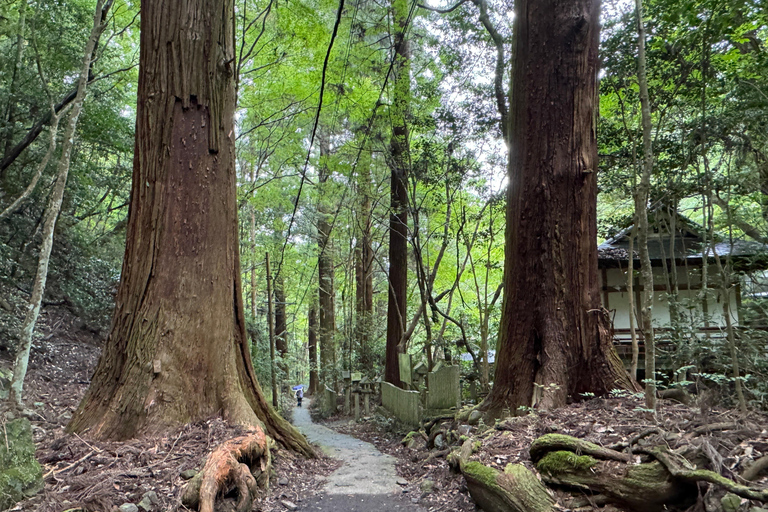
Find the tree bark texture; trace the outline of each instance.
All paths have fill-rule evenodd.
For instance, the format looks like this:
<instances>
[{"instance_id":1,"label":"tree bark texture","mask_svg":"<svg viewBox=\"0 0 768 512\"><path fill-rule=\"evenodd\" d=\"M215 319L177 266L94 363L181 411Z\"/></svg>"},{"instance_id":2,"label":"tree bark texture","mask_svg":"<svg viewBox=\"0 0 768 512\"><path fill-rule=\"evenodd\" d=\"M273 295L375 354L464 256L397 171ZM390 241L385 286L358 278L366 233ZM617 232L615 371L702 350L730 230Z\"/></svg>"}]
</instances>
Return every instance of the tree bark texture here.
<instances>
[{"instance_id":1,"label":"tree bark texture","mask_svg":"<svg viewBox=\"0 0 768 512\"><path fill-rule=\"evenodd\" d=\"M385 356L385 381L401 387L398 354L404 350L404 336L407 311L408 238L408 203L407 186L410 163L409 150L409 132L407 122L410 98L410 47L406 35L408 20L408 3L404 0L393 0L395 58L393 67L394 85L394 93L393 104L390 110L392 122L392 134L390 142L390 224L389 247L389 274L387 328Z\"/></svg>"},{"instance_id":2,"label":"tree bark texture","mask_svg":"<svg viewBox=\"0 0 768 512\"><path fill-rule=\"evenodd\" d=\"M374 259L371 241L371 212L370 157L368 157L361 166L362 170L358 178L358 188L360 196L357 232L358 236L355 253L356 295L356 334L360 367L365 370L369 369L372 364L369 342L372 327L371 320L373 305L373 287L372 272Z\"/></svg>"},{"instance_id":3,"label":"tree bark texture","mask_svg":"<svg viewBox=\"0 0 768 512\"><path fill-rule=\"evenodd\" d=\"M482 408L495 415L507 406L514 412L520 407L537 406L545 409L565 405L567 397L585 392L606 393L612 389L630 386L621 361L612 347L607 314L600 307L597 273L596 225L597 161L596 128L599 0L521 0L516 2L515 35L511 92L511 146L508 174L505 250L504 293L494 385Z\"/></svg>"},{"instance_id":4,"label":"tree bark texture","mask_svg":"<svg viewBox=\"0 0 768 512\"><path fill-rule=\"evenodd\" d=\"M26 21L27 1L21 0L19 10L19 16L17 28L16 51L16 56L12 67L10 87L8 98L8 104L6 112L5 127L5 140L3 158L7 156L12 148L12 144L15 131L16 117L16 107L18 88L18 79L19 69L22 64L25 44L24 43L24 37Z\"/></svg>"},{"instance_id":5,"label":"tree bark texture","mask_svg":"<svg viewBox=\"0 0 768 512\"><path fill-rule=\"evenodd\" d=\"M230 422L255 425L263 422L266 432L282 444L310 456L314 454L304 438L267 404L253 370L246 339L240 270L234 151L234 6L232 0L171 0L164 2L143 1L135 156L125 256L111 330L90 386L67 429L101 438L126 439L144 433L154 433L221 414Z\"/></svg>"},{"instance_id":6,"label":"tree bark texture","mask_svg":"<svg viewBox=\"0 0 768 512\"><path fill-rule=\"evenodd\" d=\"M318 243L319 257L318 266L319 288L319 332L320 354L320 381L325 385L332 385L335 375L336 357L335 334L336 330L335 319L335 298L333 252L333 247L331 237L331 223L332 217L321 191L321 196L318 203ZM320 165L319 181L321 185L327 182L330 173L324 160ZM329 153L329 143L326 137L320 137L320 148L321 160L327 158Z\"/></svg>"},{"instance_id":7,"label":"tree bark texture","mask_svg":"<svg viewBox=\"0 0 768 512\"><path fill-rule=\"evenodd\" d=\"M309 362L309 385L308 394L312 395L319 391L320 387L319 382L317 354L317 306L313 303L310 307L308 317L308 340Z\"/></svg>"},{"instance_id":8,"label":"tree bark texture","mask_svg":"<svg viewBox=\"0 0 768 512\"><path fill-rule=\"evenodd\" d=\"M267 311L268 335L270 358L270 378L272 402L272 406L277 409L279 405L278 398L278 390L276 374L276 360L275 337L275 332L272 284L271 267L269 253L266 253L265 261L266 265L267 295L268 308Z\"/></svg>"}]
</instances>

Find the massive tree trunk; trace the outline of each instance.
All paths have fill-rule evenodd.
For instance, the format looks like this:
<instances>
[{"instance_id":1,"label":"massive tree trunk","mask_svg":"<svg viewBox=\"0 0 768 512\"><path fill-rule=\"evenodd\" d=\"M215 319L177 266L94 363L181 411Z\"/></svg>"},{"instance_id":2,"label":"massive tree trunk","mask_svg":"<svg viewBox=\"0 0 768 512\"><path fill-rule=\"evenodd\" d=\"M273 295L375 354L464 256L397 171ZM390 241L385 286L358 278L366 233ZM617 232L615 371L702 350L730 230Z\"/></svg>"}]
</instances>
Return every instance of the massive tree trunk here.
<instances>
[{"instance_id":1,"label":"massive tree trunk","mask_svg":"<svg viewBox=\"0 0 768 512\"><path fill-rule=\"evenodd\" d=\"M494 386L482 407L494 416L507 407L514 413L520 406L550 408L565 405L567 397L586 392L602 393L631 384L621 362L612 347L607 315L600 307L597 274L596 221L597 164L596 127L599 0L520 0L515 4L513 73L511 87L509 184L507 192L504 291Z\"/></svg>"},{"instance_id":2,"label":"massive tree trunk","mask_svg":"<svg viewBox=\"0 0 768 512\"><path fill-rule=\"evenodd\" d=\"M318 266L319 288L319 332L320 354L320 382L325 385L333 384L335 376L336 357L335 342L335 299L333 253L332 241L330 238L332 217L327 206L321 189L321 195L318 205L318 243L319 257ZM319 181L322 187L327 181L330 175L325 161L329 153L329 143L327 138L321 136L319 145L321 158Z\"/></svg>"},{"instance_id":3,"label":"massive tree trunk","mask_svg":"<svg viewBox=\"0 0 768 512\"><path fill-rule=\"evenodd\" d=\"M390 160L389 165L391 170L390 197L389 275L386 349L385 358L385 381L400 386L398 353L404 350L404 336L407 311L408 233L407 226L408 200L407 189L409 164L409 134L407 120L410 97L410 47L406 35L408 20L408 3L404 0L393 0L395 58L393 67L394 85L394 96L390 114L392 125L392 135L390 143Z\"/></svg>"},{"instance_id":4,"label":"massive tree trunk","mask_svg":"<svg viewBox=\"0 0 768 512\"><path fill-rule=\"evenodd\" d=\"M171 0L164 2L143 1L135 157L125 257L111 330L90 386L67 429L101 438L126 439L144 433L157 433L176 426L222 414L230 422L257 425L263 423L267 433L286 446L310 455L312 451L305 439L267 404L253 370L246 340L240 271L234 152L234 118L235 94L232 65L234 57L233 0Z\"/></svg>"}]
</instances>

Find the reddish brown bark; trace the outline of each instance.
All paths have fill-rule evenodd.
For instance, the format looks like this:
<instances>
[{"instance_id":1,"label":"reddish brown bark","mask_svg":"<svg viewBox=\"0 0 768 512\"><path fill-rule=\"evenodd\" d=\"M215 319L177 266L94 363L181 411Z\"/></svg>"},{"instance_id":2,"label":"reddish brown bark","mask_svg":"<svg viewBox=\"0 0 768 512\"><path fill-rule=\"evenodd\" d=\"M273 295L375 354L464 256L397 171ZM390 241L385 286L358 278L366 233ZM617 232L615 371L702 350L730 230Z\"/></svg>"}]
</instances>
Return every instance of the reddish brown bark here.
<instances>
[{"instance_id":1,"label":"reddish brown bark","mask_svg":"<svg viewBox=\"0 0 768 512\"><path fill-rule=\"evenodd\" d=\"M318 239L319 317L320 373L320 380L323 385L335 386L336 349L335 298L333 255L333 244L331 239L332 217L330 210L322 193L318 205ZM330 175L326 161L329 155L329 142L327 138L321 135L319 139L321 162L318 180L322 185L328 181Z\"/></svg>"},{"instance_id":2,"label":"reddish brown bark","mask_svg":"<svg viewBox=\"0 0 768 512\"><path fill-rule=\"evenodd\" d=\"M372 363L369 344L373 303L373 282L372 278L373 258L373 252L371 244L371 211L370 188L370 157L360 166L363 170L358 180L359 191L360 195L358 236L355 248L356 305L356 330L357 346L360 368L364 370L371 369Z\"/></svg>"},{"instance_id":3,"label":"reddish brown bark","mask_svg":"<svg viewBox=\"0 0 768 512\"><path fill-rule=\"evenodd\" d=\"M557 407L565 404L567 397L586 392L602 393L629 385L628 377L612 346L606 313L600 307L597 276L596 232L597 152L595 125L596 121L599 20L599 0L519 0L515 5L513 73L511 89L509 183L507 198L504 283L505 287L493 389L482 407L496 413L506 406L514 413L520 406Z\"/></svg>"},{"instance_id":4,"label":"reddish brown bark","mask_svg":"<svg viewBox=\"0 0 768 512\"><path fill-rule=\"evenodd\" d=\"M284 288L284 281L282 275L277 275L275 282L275 347L277 354L280 358L278 364L280 371L280 384L282 389L287 392L288 388L288 378L289 380L287 359L288 353L286 302Z\"/></svg>"},{"instance_id":5,"label":"reddish brown bark","mask_svg":"<svg viewBox=\"0 0 768 512\"><path fill-rule=\"evenodd\" d=\"M408 201L407 188L409 165L409 132L406 120L410 101L410 47L406 35L408 19L408 4L402 0L392 0L395 22L395 31L394 35L396 54L393 66L394 82L394 98L390 113L392 121L392 135L390 143L391 160L390 203L389 271L387 326L385 356L385 381L401 387L398 354L405 350L405 342L404 338L407 310L408 237Z\"/></svg>"},{"instance_id":6,"label":"reddish brown bark","mask_svg":"<svg viewBox=\"0 0 768 512\"><path fill-rule=\"evenodd\" d=\"M311 456L312 451L304 438L267 404L253 370L246 341L239 258L233 123L235 98L232 64L234 59L233 0L171 0L164 2L143 1L135 157L125 257L111 330L90 386L68 429L101 438L124 439L144 433L154 433L221 414L231 422L264 426L267 433L285 445Z\"/></svg>"}]
</instances>

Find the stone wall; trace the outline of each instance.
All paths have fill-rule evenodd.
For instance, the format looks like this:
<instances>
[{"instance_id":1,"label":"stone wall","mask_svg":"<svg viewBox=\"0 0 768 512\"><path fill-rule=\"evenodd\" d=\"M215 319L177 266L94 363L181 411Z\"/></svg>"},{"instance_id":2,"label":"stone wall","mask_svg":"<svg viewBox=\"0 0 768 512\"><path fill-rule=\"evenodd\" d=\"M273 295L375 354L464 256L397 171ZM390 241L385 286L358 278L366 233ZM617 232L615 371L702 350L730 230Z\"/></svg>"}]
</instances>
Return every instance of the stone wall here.
<instances>
[{"instance_id":1,"label":"stone wall","mask_svg":"<svg viewBox=\"0 0 768 512\"><path fill-rule=\"evenodd\" d=\"M427 374L427 394L426 405L427 409L449 409L455 407L460 408L460 373L458 365L444 366L435 371L431 372Z\"/></svg>"},{"instance_id":2,"label":"stone wall","mask_svg":"<svg viewBox=\"0 0 768 512\"><path fill-rule=\"evenodd\" d=\"M322 413L324 417L330 416L334 414L337 410L337 396L335 392L326 385L323 392L322 409Z\"/></svg>"},{"instance_id":3,"label":"stone wall","mask_svg":"<svg viewBox=\"0 0 768 512\"><path fill-rule=\"evenodd\" d=\"M389 383L383 382L381 384L382 403L384 407L394 414L399 420L408 425L416 427L420 426L421 414L421 406L420 393L417 391L407 391L399 388Z\"/></svg>"}]
</instances>

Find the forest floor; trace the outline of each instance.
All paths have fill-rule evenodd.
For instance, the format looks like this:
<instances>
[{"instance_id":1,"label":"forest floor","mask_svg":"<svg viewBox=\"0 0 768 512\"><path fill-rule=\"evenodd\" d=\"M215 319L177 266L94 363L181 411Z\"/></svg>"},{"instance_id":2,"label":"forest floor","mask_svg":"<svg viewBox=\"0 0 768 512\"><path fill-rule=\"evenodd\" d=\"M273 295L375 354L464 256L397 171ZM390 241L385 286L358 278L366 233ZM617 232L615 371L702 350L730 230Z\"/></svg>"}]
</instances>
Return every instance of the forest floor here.
<instances>
[{"instance_id":1,"label":"forest floor","mask_svg":"<svg viewBox=\"0 0 768 512\"><path fill-rule=\"evenodd\" d=\"M678 446L687 443L701 448L709 460L709 468L727 477L740 481L738 476L754 461L768 454L768 415L752 412L746 415L711 405L688 406L668 400L660 400L656 421L645 411L642 399L628 394L613 398L597 398L574 404L562 409L508 419L492 426L480 424L472 426L450 420L435 423L430 435L425 432L411 436L416 440L408 448L402 440L409 431L387 416L376 413L365 421L356 423L342 416L331 417L326 424L338 431L372 443L382 452L397 457L397 472L409 482L403 489L431 512L455 511L466 512L477 510L468 494L465 478L451 470L445 458L449 449L459 445L458 433L481 441L481 446L471 458L501 471L510 463L520 463L535 471L529 453L530 444L542 435L552 433L565 434L605 446L625 443L641 433L657 430L668 436L664 439L655 435L648 435L643 442ZM724 493L721 489L704 487L699 500L689 511L721 510L719 500ZM573 510L573 494L559 490L554 493L560 510ZM579 511L625 512L624 508L608 505L603 507L579 507ZM435 447L435 432L442 432L444 438L454 438L453 443ZM768 488L768 471L750 485L760 488ZM743 501L738 511L762 510L753 508L760 503Z\"/></svg>"},{"instance_id":2,"label":"forest floor","mask_svg":"<svg viewBox=\"0 0 768 512\"><path fill-rule=\"evenodd\" d=\"M80 329L72 316L55 308L47 308L38 326L43 337L35 342L31 354L29 371L25 384L25 401L33 413L32 424L38 459L43 467L45 487L38 495L18 504L12 511L59 512L63 510L81 508L88 511L114 512L123 504L138 504L146 497L153 511L170 511L179 509L181 491L185 481L181 474L186 470L199 469L204 459L217 445L241 433L241 428L229 426L219 419L188 425L160 438L145 438L122 442L95 442L83 437L65 434L64 429L83 396L100 353L100 340L87 331ZM272 452L274 473L268 492L262 494L252 509L267 512L288 510L284 502L301 503L318 494L326 482L325 477L340 466L338 461L322 455L315 460L306 460L286 450L277 450ZM0 353L0 367L7 368L13 365L8 353Z\"/></svg>"},{"instance_id":3,"label":"forest floor","mask_svg":"<svg viewBox=\"0 0 768 512\"><path fill-rule=\"evenodd\" d=\"M256 501L253 510L268 512L290 510L289 504L295 504L299 510L352 512L382 510L422 510L426 512L467 512L475 510L462 476L452 472L444 458L448 448L459 443L457 432L482 441L481 449L471 457L497 469L518 462L532 468L528 452L531 442L545 433L564 433L606 446L627 441L639 433L655 427L672 434L681 442L700 445L711 460L710 466L726 476L735 478L753 461L768 454L768 416L752 412L747 415L719 408L715 397L693 407L662 400L656 421L644 413L640 399L631 396L584 401L555 411L514 418L492 426L459 424L451 420L435 423L430 435L416 435L410 448L401 442L407 431L385 416L374 414L358 424L343 416L330 417L323 426L310 426L305 408L296 415L296 423L338 459L322 456L309 462L284 450L277 450L273 460L275 472L269 490ZM185 470L195 470L216 445L238 434L240 430L217 420L188 425L161 438L146 438L118 443L96 442L63 432L85 390L99 354L99 340L92 334L79 328L71 317L50 307L45 313L40 340L34 344L25 391L28 406L34 411L33 431L45 477L45 488L39 495L16 506L13 511L57 512L78 506L90 511L112 512L125 503L137 504L144 498L155 501L152 511L177 510ZM365 471L366 462L350 473L342 467L361 455L395 464L396 474L389 469L385 478L355 478L357 470ZM378 479L385 492L361 497L344 485L344 479L369 486ZM557 491L558 505L568 511L570 494ZM434 433L444 432L445 446L436 446ZM7 354L0 354L0 366L6 368L12 363ZM764 474L754 484L768 487L768 475ZM749 504L744 502L739 510L749 511ZM595 508L607 512L618 508ZM392 457L377 456L375 450ZM341 438L342 446L332 446Z\"/></svg>"}]
</instances>

